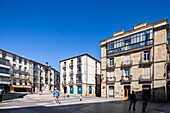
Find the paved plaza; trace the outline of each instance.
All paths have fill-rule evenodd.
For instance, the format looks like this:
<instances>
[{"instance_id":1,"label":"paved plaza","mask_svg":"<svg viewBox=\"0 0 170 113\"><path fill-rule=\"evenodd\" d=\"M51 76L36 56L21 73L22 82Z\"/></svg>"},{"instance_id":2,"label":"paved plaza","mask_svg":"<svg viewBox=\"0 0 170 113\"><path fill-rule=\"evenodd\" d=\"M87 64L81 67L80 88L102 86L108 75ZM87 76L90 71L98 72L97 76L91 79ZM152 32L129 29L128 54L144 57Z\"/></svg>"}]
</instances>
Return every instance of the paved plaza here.
<instances>
[{"instance_id":1,"label":"paved plaza","mask_svg":"<svg viewBox=\"0 0 170 113\"><path fill-rule=\"evenodd\" d=\"M122 100L107 98L108 99L96 97L83 97L83 101L81 102L79 101L79 97L77 96L71 96L68 98L60 98L60 100L61 104L56 104L54 101L54 99L50 99L30 98L13 98L3 100L3 103L0 103L0 113L50 113L48 112L53 113L59 112L62 113L142 113L141 111L142 103L141 101L138 101L136 105L136 111L132 111L132 110L129 112L128 109L129 105L129 101L125 100ZM169 107L170 105L170 103L155 103L149 102L148 105L146 113L170 113Z\"/></svg>"}]
</instances>

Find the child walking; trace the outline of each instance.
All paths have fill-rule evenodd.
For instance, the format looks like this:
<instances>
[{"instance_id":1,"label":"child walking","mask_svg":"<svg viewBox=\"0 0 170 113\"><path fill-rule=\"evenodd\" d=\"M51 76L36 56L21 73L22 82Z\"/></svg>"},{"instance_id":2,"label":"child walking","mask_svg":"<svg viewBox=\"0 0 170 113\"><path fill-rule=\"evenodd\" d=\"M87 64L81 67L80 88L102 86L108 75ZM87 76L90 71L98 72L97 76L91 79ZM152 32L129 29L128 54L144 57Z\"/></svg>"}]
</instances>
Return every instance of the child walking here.
<instances>
[{"instance_id":1,"label":"child walking","mask_svg":"<svg viewBox=\"0 0 170 113\"><path fill-rule=\"evenodd\" d=\"M80 97L80 101L82 101L82 94Z\"/></svg>"}]
</instances>

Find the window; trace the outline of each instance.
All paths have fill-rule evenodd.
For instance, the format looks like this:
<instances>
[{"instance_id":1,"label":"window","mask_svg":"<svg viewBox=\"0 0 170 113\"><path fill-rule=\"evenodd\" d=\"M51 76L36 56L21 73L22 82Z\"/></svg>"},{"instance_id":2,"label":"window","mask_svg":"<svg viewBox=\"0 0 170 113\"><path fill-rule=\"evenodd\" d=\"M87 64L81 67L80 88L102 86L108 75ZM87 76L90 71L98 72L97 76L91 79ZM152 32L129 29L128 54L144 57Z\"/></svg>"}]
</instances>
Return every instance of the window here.
<instances>
[{"instance_id":1,"label":"window","mask_svg":"<svg viewBox=\"0 0 170 113\"><path fill-rule=\"evenodd\" d=\"M73 60L71 60L71 64L73 64Z\"/></svg>"},{"instance_id":2,"label":"window","mask_svg":"<svg viewBox=\"0 0 170 113\"><path fill-rule=\"evenodd\" d=\"M150 51L144 51L144 60L150 60Z\"/></svg>"},{"instance_id":3,"label":"window","mask_svg":"<svg viewBox=\"0 0 170 113\"><path fill-rule=\"evenodd\" d=\"M23 62L22 61L21 57L20 59L19 57L19 63Z\"/></svg>"},{"instance_id":4,"label":"window","mask_svg":"<svg viewBox=\"0 0 170 113\"><path fill-rule=\"evenodd\" d=\"M153 43L153 31L152 29L150 30L135 34L131 36L126 37L112 41L112 42L107 43L107 54L109 55L115 53L124 51L132 49L139 48L145 46L152 45ZM170 42L170 38L168 41Z\"/></svg>"},{"instance_id":5,"label":"window","mask_svg":"<svg viewBox=\"0 0 170 113\"><path fill-rule=\"evenodd\" d=\"M20 85L22 85L22 80L19 80Z\"/></svg>"},{"instance_id":6,"label":"window","mask_svg":"<svg viewBox=\"0 0 170 113\"><path fill-rule=\"evenodd\" d=\"M92 86L89 86L89 94L92 94Z\"/></svg>"},{"instance_id":7,"label":"window","mask_svg":"<svg viewBox=\"0 0 170 113\"><path fill-rule=\"evenodd\" d=\"M13 62L17 61L16 60L16 56L13 56Z\"/></svg>"},{"instance_id":8,"label":"window","mask_svg":"<svg viewBox=\"0 0 170 113\"><path fill-rule=\"evenodd\" d=\"M27 85L27 81L25 81L25 85Z\"/></svg>"},{"instance_id":9,"label":"window","mask_svg":"<svg viewBox=\"0 0 170 113\"><path fill-rule=\"evenodd\" d=\"M113 66L114 64L114 58L110 58L110 66Z\"/></svg>"},{"instance_id":10,"label":"window","mask_svg":"<svg viewBox=\"0 0 170 113\"><path fill-rule=\"evenodd\" d=\"M22 73L19 73L19 77L23 76L22 75Z\"/></svg>"},{"instance_id":11,"label":"window","mask_svg":"<svg viewBox=\"0 0 170 113\"><path fill-rule=\"evenodd\" d=\"M79 56L78 58L77 56L77 61L80 62L81 60L81 56Z\"/></svg>"},{"instance_id":12,"label":"window","mask_svg":"<svg viewBox=\"0 0 170 113\"><path fill-rule=\"evenodd\" d=\"M125 78L126 76L129 77L130 75L130 69L125 69Z\"/></svg>"},{"instance_id":13,"label":"window","mask_svg":"<svg viewBox=\"0 0 170 113\"><path fill-rule=\"evenodd\" d=\"M6 57L6 53L4 52L2 52L2 58L5 58Z\"/></svg>"},{"instance_id":14,"label":"window","mask_svg":"<svg viewBox=\"0 0 170 113\"><path fill-rule=\"evenodd\" d=\"M9 69L8 69L1 67L0 68L0 73L10 74L9 73Z\"/></svg>"},{"instance_id":15,"label":"window","mask_svg":"<svg viewBox=\"0 0 170 113\"><path fill-rule=\"evenodd\" d=\"M21 71L21 66L19 66L19 70Z\"/></svg>"},{"instance_id":16,"label":"window","mask_svg":"<svg viewBox=\"0 0 170 113\"><path fill-rule=\"evenodd\" d=\"M25 66L24 71L27 71L27 67L26 68Z\"/></svg>"},{"instance_id":17,"label":"window","mask_svg":"<svg viewBox=\"0 0 170 113\"><path fill-rule=\"evenodd\" d=\"M13 85L16 85L16 80L13 80Z\"/></svg>"},{"instance_id":18,"label":"window","mask_svg":"<svg viewBox=\"0 0 170 113\"><path fill-rule=\"evenodd\" d=\"M129 45L130 43L130 39L126 40L125 41L125 45Z\"/></svg>"},{"instance_id":19,"label":"window","mask_svg":"<svg viewBox=\"0 0 170 113\"><path fill-rule=\"evenodd\" d=\"M25 61L24 59L24 65L28 64L27 63L26 59Z\"/></svg>"}]
</instances>

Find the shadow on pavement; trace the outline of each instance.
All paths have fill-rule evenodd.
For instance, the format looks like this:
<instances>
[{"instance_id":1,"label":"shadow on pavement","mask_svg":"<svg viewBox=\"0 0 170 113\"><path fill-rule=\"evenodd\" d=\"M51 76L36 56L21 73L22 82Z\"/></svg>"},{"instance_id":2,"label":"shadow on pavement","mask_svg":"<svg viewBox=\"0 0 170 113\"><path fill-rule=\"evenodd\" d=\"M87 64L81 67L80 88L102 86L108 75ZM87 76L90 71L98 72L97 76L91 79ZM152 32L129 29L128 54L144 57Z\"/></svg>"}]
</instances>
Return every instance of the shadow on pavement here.
<instances>
[{"instance_id":1,"label":"shadow on pavement","mask_svg":"<svg viewBox=\"0 0 170 113\"><path fill-rule=\"evenodd\" d=\"M41 106L25 107L19 108L19 106L15 108L0 109L0 113L142 113L141 106L142 105L139 101L136 107L136 111L131 110L130 112L128 109L129 105L129 101L119 101L117 102L112 102L98 103L80 104L73 105L59 106ZM164 106L165 104L150 103L150 104L146 112L144 113L165 113L170 112L162 109L158 107Z\"/></svg>"},{"instance_id":2,"label":"shadow on pavement","mask_svg":"<svg viewBox=\"0 0 170 113\"><path fill-rule=\"evenodd\" d=\"M3 95L3 100L9 100L18 98L22 98L26 95L28 94L24 93L14 93L8 92L10 93L5 93L4 97Z\"/></svg>"}]
</instances>

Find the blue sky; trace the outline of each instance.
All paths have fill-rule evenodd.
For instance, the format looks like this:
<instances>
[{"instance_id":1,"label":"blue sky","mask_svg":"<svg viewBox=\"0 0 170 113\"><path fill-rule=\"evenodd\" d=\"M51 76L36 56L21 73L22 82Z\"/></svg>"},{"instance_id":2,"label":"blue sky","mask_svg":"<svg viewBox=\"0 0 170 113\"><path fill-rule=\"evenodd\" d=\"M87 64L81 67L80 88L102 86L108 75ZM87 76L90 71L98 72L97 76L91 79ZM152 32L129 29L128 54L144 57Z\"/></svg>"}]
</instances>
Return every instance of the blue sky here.
<instances>
[{"instance_id":1,"label":"blue sky","mask_svg":"<svg viewBox=\"0 0 170 113\"><path fill-rule=\"evenodd\" d=\"M0 48L19 55L27 57L26 58L34 60L43 64L48 61L51 66L59 70L59 61L67 58L82 54L87 53L100 60L100 49L99 45L101 40L111 37L113 33L124 29L125 32L133 29L133 26L142 22L147 21L150 23L166 18L170 19L170 6L169 8L170 0L160 0L116 0L0 0Z\"/></svg>"}]
</instances>

